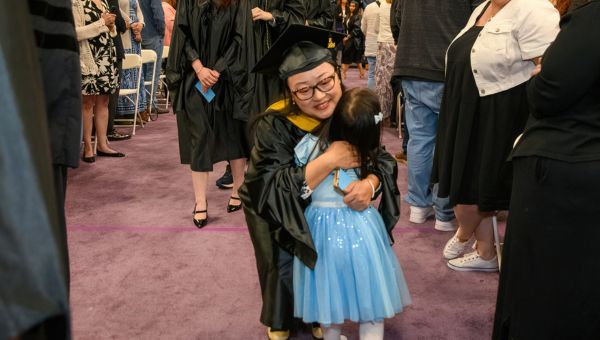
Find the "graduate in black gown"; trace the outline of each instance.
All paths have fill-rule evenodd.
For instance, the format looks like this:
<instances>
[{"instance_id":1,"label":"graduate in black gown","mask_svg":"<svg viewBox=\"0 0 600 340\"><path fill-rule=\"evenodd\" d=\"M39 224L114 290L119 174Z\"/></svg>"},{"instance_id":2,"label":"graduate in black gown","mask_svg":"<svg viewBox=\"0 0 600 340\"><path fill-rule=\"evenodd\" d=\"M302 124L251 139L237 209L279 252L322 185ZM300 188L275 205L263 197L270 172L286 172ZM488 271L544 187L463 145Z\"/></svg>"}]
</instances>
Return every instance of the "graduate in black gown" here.
<instances>
[{"instance_id":1,"label":"graduate in black gown","mask_svg":"<svg viewBox=\"0 0 600 340\"><path fill-rule=\"evenodd\" d=\"M262 58L289 25L305 23L305 9L303 0L250 0L249 5L251 8L253 25L252 30L253 34L249 35L246 46L248 51L248 63L251 69ZM276 75L270 74L265 74L251 73L249 76L249 86L253 94L252 100L249 104L249 109L250 115L255 115L261 113L271 104L277 100L282 99L283 93L283 89L279 80Z\"/></svg>"},{"instance_id":2,"label":"graduate in black gown","mask_svg":"<svg viewBox=\"0 0 600 340\"><path fill-rule=\"evenodd\" d=\"M294 255L313 269L317 256L303 212L310 198L306 198L311 187L315 187L335 168L350 168L358 164L351 147L343 142L333 142L323 154L303 167L296 167L294 159L294 148L307 132L318 134L322 122L330 118L342 94L342 86L338 68L327 48L330 37L335 42L340 41L343 35L307 26L293 25L272 48L253 70L268 73L277 73L289 99L276 102L263 114L259 116L253 126L254 144L244 184L240 190L247 222L254 247L263 301L261 322L269 327L268 334L270 339L287 339L290 330L294 327L293 310L292 267ZM396 186L397 168L395 160L385 150L380 150L379 163L368 177L377 186L380 182L383 194L380 210L387 226L393 227L399 216L399 193ZM345 204L356 210L364 210L370 203L374 193L368 181L357 181L351 192L345 196ZM324 87L325 78L335 74L333 87ZM313 327L313 335L319 337L319 328Z\"/></svg>"},{"instance_id":3,"label":"graduate in black gown","mask_svg":"<svg viewBox=\"0 0 600 340\"><path fill-rule=\"evenodd\" d=\"M244 44L251 29L250 10L246 1L236 0L183 0L178 2L178 9L167 68L169 81L175 90L173 106L177 117L181 163L191 165L195 199L193 222L199 228L205 227L208 220L206 193L208 174L213 168L213 164L226 160L230 160L234 181L231 195L227 208L228 213L241 209L241 204L237 191L243 180L243 174L248 153L245 132L245 123L248 118L247 104L249 100L248 81L247 51ZM202 87L203 92L210 90L214 92L214 98L210 102L197 87Z\"/></svg>"}]
</instances>

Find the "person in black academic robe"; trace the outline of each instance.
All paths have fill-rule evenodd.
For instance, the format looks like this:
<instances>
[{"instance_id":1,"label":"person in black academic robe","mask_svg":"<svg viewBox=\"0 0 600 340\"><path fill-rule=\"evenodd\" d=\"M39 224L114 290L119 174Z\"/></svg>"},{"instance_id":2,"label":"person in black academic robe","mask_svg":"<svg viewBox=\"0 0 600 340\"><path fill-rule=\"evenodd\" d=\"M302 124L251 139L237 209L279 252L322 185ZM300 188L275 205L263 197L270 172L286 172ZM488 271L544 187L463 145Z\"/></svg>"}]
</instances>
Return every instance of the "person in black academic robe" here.
<instances>
[{"instance_id":1,"label":"person in black academic robe","mask_svg":"<svg viewBox=\"0 0 600 340\"><path fill-rule=\"evenodd\" d=\"M0 128L0 241L0 339L70 339L70 324L68 294L68 262L63 204L67 166L77 166L79 154L81 114L79 59L70 1L58 0L0 2L0 100L3 104L2 122Z\"/></svg>"},{"instance_id":2,"label":"person in black academic robe","mask_svg":"<svg viewBox=\"0 0 600 340\"><path fill-rule=\"evenodd\" d=\"M247 58L244 43L251 28L251 23L248 17L250 11L246 1L236 0L183 0L178 2L178 8L167 67L167 75L174 92L173 107L177 117L181 164L190 164L195 195L195 203L193 221L198 228L204 227L208 220L206 190L208 175L215 163L226 160L230 160L234 181L231 196L227 208L228 213L241 209L241 203L236 192L242 183L246 160L248 153L245 132L245 123L249 117L246 105L248 98ZM200 86L203 92L214 91L215 97L210 101L199 91Z\"/></svg>"},{"instance_id":3,"label":"person in black academic robe","mask_svg":"<svg viewBox=\"0 0 600 340\"><path fill-rule=\"evenodd\" d=\"M346 73L351 63L356 63L359 73L360 78L364 78L364 71L362 67L362 58L364 54L364 34L361 29L361 16L359 13L359 6L357 1L352 0L349 7L350 11L350 15L345 19L344 24L345 31L347 35L343 42L344 45L342 53L342 73L345 80L346 76Z\"/></svg>"},{"instance_id":4,"label":"person in black academic robe","mask_svg":"<svg viewBox=\"0 0 600 340\"><path fill-rule=\"evenodd\" d=\"M249 5L252 9L252 17L253 23L252 30L253 34L249 35L246 47L248 51L248 64L251 70L271 47L288 26L294 24L305 24L305 9L303 0L250 0ZM276 75L249 73L249 87L252 93L252 100L248 103L250 116L254 116L264 111L272 103L283 98L283 89L279 80Z\"/></svg>"},{"instance_id":5,"label":"person in black academic robe","mask_svg":"<svg viewBox=\"0 0 600 340\"><path fill-rule=\"evenodd\" d=\"M295 327L293 316L292 264L294 255L313 269L317 256L303 212L309 201L303 197L307 190L306 166L297 168L294 159L294 148L307 132L317 133L319 122L311 128L301 122L309 115L300 112L297 104L289 105L283 100L273 104L264 114L257 118L253 131L254 143L244 184L240 190L247 222L254 247L263 302L260 321L269 327L268 334L270 339L287 339L289 331ZM301 25L297 35L286 32L280 43L276 44L254 70L273 74L272 66L279 67L281 86L287 88L286 80L289 74L308 71L327 63L335 67L331 54L326 48L332 35L326 32L324 39L311 36L311 32L322 30ZM373 179L381 184L382 200L379 208L388 230L392 229L399 217L399 193L396 182L398 168L395 161L385 150L380 150L379 165L373 172L378 178ZM358 210L364 209L370 202L372 188L368 185L367 199L359 200L348 206ZM319 47L310 46L297 53L298 48L294 44L304 39L318 42ZM334 89L329 91L338 91L341 98L342 86L338 74ZM317 328L313 328L313 336L320 334ZM340 149L339 154L344 155L345 149ZM344 159L354 159L350 155Z\"/></svg>"}]
</instances>

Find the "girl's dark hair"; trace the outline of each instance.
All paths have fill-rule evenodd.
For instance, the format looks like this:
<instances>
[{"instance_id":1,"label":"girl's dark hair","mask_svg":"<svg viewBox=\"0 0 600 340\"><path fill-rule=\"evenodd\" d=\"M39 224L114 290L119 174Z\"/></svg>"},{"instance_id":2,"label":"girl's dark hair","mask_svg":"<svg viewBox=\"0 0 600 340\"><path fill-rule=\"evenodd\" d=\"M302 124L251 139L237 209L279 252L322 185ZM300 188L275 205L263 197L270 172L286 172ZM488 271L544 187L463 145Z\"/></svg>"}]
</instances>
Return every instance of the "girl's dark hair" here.
<instances>
[{"instance_id":1,"label":"girl's dark hair","mask_svg":"<svg viewBox=\"0 0 600 340\"><path fill-rule=\"evenodd\" d=\"M356 148L359 155L360 163L360 169L359 178L364 179L368 174L368 166L377 164L377 159L378 149L380 145L381 131L381 124L375 122L375 115L379 114L381 110L379 101L376 95L370 90L366 88L354 88L344 93L339 102L328 124L323 133L329 141L346 141Z\"/></svg>"}]
</instances>

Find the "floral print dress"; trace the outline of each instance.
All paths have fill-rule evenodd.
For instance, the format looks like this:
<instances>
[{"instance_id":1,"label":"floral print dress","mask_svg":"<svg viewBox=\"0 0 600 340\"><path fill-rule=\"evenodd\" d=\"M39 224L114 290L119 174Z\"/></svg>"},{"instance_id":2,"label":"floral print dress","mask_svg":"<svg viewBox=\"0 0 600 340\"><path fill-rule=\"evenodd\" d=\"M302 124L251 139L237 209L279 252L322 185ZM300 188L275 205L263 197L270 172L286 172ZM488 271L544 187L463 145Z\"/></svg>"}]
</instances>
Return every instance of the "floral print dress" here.
<instances>
[{"instance_id":1,"label":"floral print dress","mask_svg":"<svg viewBox=\"0 0 600 340\"><path fill-rule=\"evenodd\" d=\"M98 67L98 74L86 75L82 75L82 95L105 95L114 93L118 85L118 75L116 65L117 60L116 55L116 49L114 45L113 40L108 32L106 32L89 39L89 44L91 52L95 62ZM104 9L99 9L93 0L84 0L84 6L85 24L88 25L100 20ZM105 0L101 0L105 8L109 8Z\"/></svg>"}]
</instances>

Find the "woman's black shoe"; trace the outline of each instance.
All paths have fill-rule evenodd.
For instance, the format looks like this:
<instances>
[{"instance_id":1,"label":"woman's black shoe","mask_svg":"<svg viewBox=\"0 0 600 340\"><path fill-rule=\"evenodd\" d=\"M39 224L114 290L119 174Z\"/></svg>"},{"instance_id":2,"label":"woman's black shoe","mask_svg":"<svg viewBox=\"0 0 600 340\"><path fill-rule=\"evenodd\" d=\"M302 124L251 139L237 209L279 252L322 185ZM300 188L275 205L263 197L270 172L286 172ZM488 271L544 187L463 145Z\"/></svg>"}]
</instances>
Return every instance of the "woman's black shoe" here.
<instances>
[{"instance_id":1,"label":"woman's black shoe","mask_svg":"<svg viewBox=\"0 0 600 340\"><path fill-rule=\"evenodd\" d=\"M227 212L230 213L240 210L242 207L242 205L241 204L237 205L228 204L227 207ZM230 196L230 200L234 200L241 201L239 197Z\"/></svg>"},{"instance_id":2,"label":"woman's black shoe","mask_svg":"<svg viewBox=\"0 0 600 340\"><path fill-rule=\"evenodd\" d=\"M82 156L81 160L87 163L94 163L96 159L96 157L94 156L88 157Z\"/></svg>"},{"instance_id":3,"label":"woman's black shoe","mask_svg":"<svg viewBox=\"0 0 600 340\"><path fill-rule=\"evenodd\" d=\"M119 158L121 157L125 157L125 154L119 152L109 153L103 152L99 150L97 150L97 156L102 157L115 157Z\"/></svg>"},{"instance_id":4,"label":"woman's black shoe","mask_svg":"<svg viewBox=\"0 0 600 340\"><path fill-rule=\"evenodd\" d=\"M193 217L193 221L196 227L200 229L207 225L208 217L207 210L197 211L196 209L196 205L197 205L196 203L193 212L193 216L195 216L195 214L200 213L205 213L206 215L207 216L203 219L197 219L194 217Z\"/></svg>"}]
</instances>

